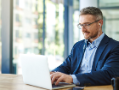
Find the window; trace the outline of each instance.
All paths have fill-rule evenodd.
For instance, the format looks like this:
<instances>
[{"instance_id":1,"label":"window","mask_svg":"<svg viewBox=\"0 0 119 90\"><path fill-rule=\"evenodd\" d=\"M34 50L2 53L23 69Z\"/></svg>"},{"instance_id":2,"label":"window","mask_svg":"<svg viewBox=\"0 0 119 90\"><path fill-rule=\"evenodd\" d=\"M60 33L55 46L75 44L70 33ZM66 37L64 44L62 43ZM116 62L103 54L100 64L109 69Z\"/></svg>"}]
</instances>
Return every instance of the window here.
<instances>
[{"instance_id":1,"label":"window","mask_svg":"<svg viewBox=\"0 0 119 90\"><path fill-rule=\"evenodd\" d=\"M36 42L36 39L38 39L38 35L37 37L36 35L34 39L34 35L40 30L41 30L41 35L42 33L42 29L36 24L36 20L34 24L34 20L40 16L34 12L36 12L34 9L31 8L35 8L36 2L38 0L19 0L19 3L20 4L15 3L14 4L15 7L16 5L15 4L17 4L17 7L20 7L18 8L14 8L16 7L12 8L14 9L13 13L14 11L14 17L13 24L14 22L13 29L13 34L14 32L13 41L13 51L15 51L15 53L13 53L13 58L14 66L16 66L16 72L17 74L21 74L21 69L19 57L20 54L41 54L37 52L39 51L39 50L38 46L39 48L38 40ZM22 24L18 25L20 23L16 23L16 21L21 23ZM13 0L15 1L13 2L18 2L18 0ZM37 13L38 12L40 11L37 11ZM42 43L41 41L40 43Z\"/></svg>"},{"instance_id":2,"label":"window","mask_svg":"<svg viewBox=\"0 0 119 90\"><path fill-rule=\"evenodd\" d=\"M21 19L19 14L16 14L16 22L21 22Z\"/></svg>"},{"instance_id":3,"label":"window","mask_svg":"<svg viewBox=\"0 0 119 90\"><path fill-rule=\"evenodd\" d=\"M14 66L16 66L16 72L17 74L21 74L21 67L19 57L20 54L43 54L48 56L49 66L50 70L61 64L63 62L64 58L63 59L64 49L63 35L64 31L64 19L63 15L64 10L63 3L61 2L53 2L56 0L50 1L52 0L45 0L45 13L43 13L43 0L20 0L19 3L20 4L15 3L19 8L19 9L14 7L14 19L13 40L13 49L14 53L13 54L13 58ZM16 24L15 21L22 23L19 25ZM43 36L43 32L45 31L45 36ZM43 28L43 25L45 25L45 28ZM14 2L16 2L18 1L14 0ZM43 19L44 15L46 17ZM43 48L44 46L45 50ZM14 6L16 6L15 4ZM44 45L43 43L44 41ZM18 39L19 38L21 39Z\"/></svg>"},{"instance_id":4,"label":"window","mask_svg":"<svg viewBox=\"0 0 119 90\"><path fill-rule=\"evenodd\" d=\"M19 6L19 0L16 0L16 6Z\"/></svg>"},{"instance_id":5,"label":"window","mask_svg":"<svg viewBox=\"0 0 119 90\"><path fill-rule=\"evenodd\" d=\"M80 31L77 27L77 25L79 22L79 0L73 0L73 13L74 11L73 16L73 32L74 36L73 34L74 38L73 36L73 42L75 43L80 40Z\"/></svg>"},{"instance_id":6,"label":"window","mask_svg":"<svg viewBox=\"0 0 119 90\"><path fill-rule=\"evenodd\" d=\"M119 9L112 9L106 10L108 9L102 9L102 10L104 17L104 21L103 25L104 23L103 30L106 34L114 39L119 41L119 24L118 26L119 20L119 12L118 14Z\"/></svg>"},{"instance_id":7,"label":"window","mask_svg":"<svg viewBox=\"0 0 119 90\"><path fill-rule=\"evenodd\" d=\"M112 7L119 6L119 0L99 0L99 7Z\"/></svg>"},{"instance_id":8,"label":"window","mask_svg":"<svg viewBox=\"0 0 119 90\"><path fill-rule=\"evenodd\" d=\"M118 14L119 10L119 0L99 0L99 9L100 7L103 14L103 18L104 16L103 21L103 25L102 29L103 27L103 32L104 32L110 37L114 39L119 41L119 24L118 26L119 20L119 12Z\"/></svg>"},{"instance_id":9,"label":"window","mask_svg":"<svg viewBox=\"0 0 119 90\"><path fill-rule=\"evenodd\" d=\"M1 72L1 57L2 55L1 50L2 46L1 37L1 0L0 1L0 74Z\"/></svg>"},{"instance_id":10,"label":"window","mask_svg":"<svg viewBox=\"0 0 119 90\"><path fill-rule=\"evenodd\" d=\"M64 59L63 57L64 51L64 44L63 40L64 30L64 22L63 18L64 12L63 14L64 10L63 3L61 2L54 2L56 1L53 2L49 0L46 0L46 31L45 35L46 33L45 44L45 56L46 54L49 58L49 66L51 71L53 69L62 63Z\"/></svg>"}]
</instances>

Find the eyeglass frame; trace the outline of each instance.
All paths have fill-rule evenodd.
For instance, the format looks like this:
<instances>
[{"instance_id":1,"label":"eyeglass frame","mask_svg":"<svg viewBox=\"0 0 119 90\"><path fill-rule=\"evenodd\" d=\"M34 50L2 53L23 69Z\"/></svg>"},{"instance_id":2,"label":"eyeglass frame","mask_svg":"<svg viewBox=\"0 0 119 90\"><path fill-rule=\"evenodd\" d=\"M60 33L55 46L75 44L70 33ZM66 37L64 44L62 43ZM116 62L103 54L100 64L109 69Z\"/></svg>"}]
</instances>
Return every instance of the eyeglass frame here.
<instances>
[{"instance_id":1,"label":"eyeglass frame","mask_svg":"<svg viewBox=\"0 0 119 90\"><path fill-rule=\"evenodd\" d=\"M86 27L84 26L89 26L94 23L99 21L100 19L99 20L95 20L94 22L87 24L79 24L76 26L80 29L82 29L83 26L85 29ZM79 27L80 26L81 26L81 28Z\"/></svg>"}]
</instances>

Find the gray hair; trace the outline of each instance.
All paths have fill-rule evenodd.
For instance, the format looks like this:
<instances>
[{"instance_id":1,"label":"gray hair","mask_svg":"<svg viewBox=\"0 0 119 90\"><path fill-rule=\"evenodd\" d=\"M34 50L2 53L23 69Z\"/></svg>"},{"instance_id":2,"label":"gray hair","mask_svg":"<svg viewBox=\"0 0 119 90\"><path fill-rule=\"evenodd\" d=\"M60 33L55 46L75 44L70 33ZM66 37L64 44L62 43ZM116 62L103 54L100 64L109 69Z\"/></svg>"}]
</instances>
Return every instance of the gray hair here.
<instances>
[{"instance_id":1,"label":"gray hair","mask_svg":"<svg viewBox=\"0 0 119 90\"><path fill-rule=\"evenodd\" d=\"M100 9L95 7L85 7L87 8L83 8L80 12L80 16L83 15L87 15L87 14L95 16L95 17L97 20L102 19L103 21L103 15Z\"/></svg>"}]
</instances>

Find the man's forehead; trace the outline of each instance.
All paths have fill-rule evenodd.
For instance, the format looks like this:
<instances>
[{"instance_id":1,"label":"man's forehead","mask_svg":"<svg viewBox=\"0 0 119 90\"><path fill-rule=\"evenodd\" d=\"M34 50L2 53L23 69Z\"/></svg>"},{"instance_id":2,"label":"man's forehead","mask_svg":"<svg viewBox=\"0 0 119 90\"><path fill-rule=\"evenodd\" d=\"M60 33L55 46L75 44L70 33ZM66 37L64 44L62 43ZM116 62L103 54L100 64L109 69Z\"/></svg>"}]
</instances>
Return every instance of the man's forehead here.
<instances>
[{"instance_id":1,"label":"man's forehead","mask_svg":"<svg viewBox=\"0 0 119 90\"><path fill-rule=\"evenodd\" d=\"M80 15L79 18L79 22L90 22L95 20L95 17L92 15L88 15L90 14L86 15Z\"/></svg>"}]
</instances>

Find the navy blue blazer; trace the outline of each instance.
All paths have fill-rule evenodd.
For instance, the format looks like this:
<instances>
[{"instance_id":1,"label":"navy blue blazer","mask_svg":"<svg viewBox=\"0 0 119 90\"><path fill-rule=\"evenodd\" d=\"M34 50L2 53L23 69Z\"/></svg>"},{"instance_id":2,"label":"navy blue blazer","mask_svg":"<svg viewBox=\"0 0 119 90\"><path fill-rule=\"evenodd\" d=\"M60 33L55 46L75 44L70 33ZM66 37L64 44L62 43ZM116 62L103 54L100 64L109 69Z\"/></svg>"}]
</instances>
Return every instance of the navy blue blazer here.
<instances>
[{"instance_id":1,"label":"navy blue blazer","mask_svg":"<svg viewBox=\"0 0 119 90\"><path fill-rule=\"evenodd\" d=\"M119 77L119 42L114 40L111 38L109 38L106 34L100 43L99 47L98 47L95 55L93 64L92 69L93 70L89 73L86 73L82 74L77 71L80 69L82 59L84 52L84 50L85 40L82 40L76 43L73 47L71 51L71 53L62 64L52 71L57 71L67 74L75 74L77 78L80 83L81 86L96 85L106 85L111 84L111 78L115 77Z\"/></svg>"}]
</instances>

